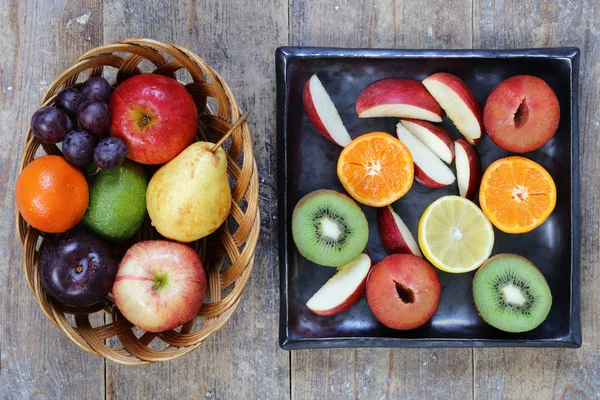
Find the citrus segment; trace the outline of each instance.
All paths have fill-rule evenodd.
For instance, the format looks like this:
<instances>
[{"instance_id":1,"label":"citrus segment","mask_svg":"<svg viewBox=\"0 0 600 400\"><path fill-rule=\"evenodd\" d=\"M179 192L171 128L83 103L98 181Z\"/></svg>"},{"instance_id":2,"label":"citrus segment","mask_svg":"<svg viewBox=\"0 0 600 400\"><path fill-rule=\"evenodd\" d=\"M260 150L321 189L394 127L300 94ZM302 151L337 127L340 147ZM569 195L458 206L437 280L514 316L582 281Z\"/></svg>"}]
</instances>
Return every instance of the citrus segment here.
<instances>
[{"instance_id":1,"label":"citrus segment","mask_svg":"<svg viewBox=\"0 0 600 400\"><path fill-rule=\"evenodd\" d=\"M507 233L523 233L531 231L543 223L552 212L556 204L556 186L550 174L540 165L529 159L518 156L512 156L495 161L489 166L482 179L480 191L480 202L483 212L497 228Z\"/></svg>"},{"instance_id":2,"label":"citrus segment","mask_svg":"<svg viewBox=\"0 0 600 400\"><path fill-rule=\"evenodd\" d=\"M479 267L491 254L494 243L494 234L492 226L480 209L473 202L458 196L445 196L432 203L424 212L419 223L418 236L419 244L424 255L432 264L441 270L452 273L459 273L471 271Z\"/></svg>"},{"instance_id":3,"label":"citrus segment","mask_svg":"<svg viewBox=\"0 0 600 400\"><path fill-rule=\"evenodd\" d=\"M397 139L386 133L380 132L376 132L359 136L343 149L338 161L337 174L342 184L349 194L360 203L371 206L381 207L392 203L407 193L412 185L414 174L413 160L409 150Z\"/></svg>"}]
</instances>

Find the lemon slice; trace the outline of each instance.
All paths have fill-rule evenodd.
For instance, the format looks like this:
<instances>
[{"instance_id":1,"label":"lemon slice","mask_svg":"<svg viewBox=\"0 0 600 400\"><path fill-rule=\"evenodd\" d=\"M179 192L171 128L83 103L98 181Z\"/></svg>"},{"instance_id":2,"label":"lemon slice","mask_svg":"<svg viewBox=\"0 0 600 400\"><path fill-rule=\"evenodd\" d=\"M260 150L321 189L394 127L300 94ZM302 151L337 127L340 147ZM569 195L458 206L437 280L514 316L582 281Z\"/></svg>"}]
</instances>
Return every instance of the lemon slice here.
<instances>
[{"instance_id":1,"label":"lemon slice","mask_svg":"<svg viewBox=\"0 0 600 400\"><path fill-rule=\"evenodd\" d=\"M435 266L443 271L451 273L461 273L471 271L479 267L491 254L494 243L494 233L492 225L482 212L473 202L458 196L446 196L440 198L431 204L424 212L419 223L418 234L419 245L425 257Z\"/></svg>"}]
</instances>

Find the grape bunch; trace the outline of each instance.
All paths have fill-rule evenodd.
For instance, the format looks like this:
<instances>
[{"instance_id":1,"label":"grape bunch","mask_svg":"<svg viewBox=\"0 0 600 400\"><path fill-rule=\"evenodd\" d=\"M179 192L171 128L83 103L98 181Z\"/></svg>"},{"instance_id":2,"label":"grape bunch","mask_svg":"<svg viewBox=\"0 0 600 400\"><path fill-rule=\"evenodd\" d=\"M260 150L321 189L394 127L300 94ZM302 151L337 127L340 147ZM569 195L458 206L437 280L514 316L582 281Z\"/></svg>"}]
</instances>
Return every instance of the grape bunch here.
<instances>
[{"instance_id":1,"label":"grape bunch","mask_svg":"<svg viewBox=\"0 0 600 400\"><path fill-rule=\"evenodd\" d=\"M107 103L112 93L112 89L108 81L102 77L96 76L86 80L79 89L72 87L62 90L56 97L54 106L46 106L36 111L33 116L31 122L32 133L40 142L52 144L62 142L62 149L65 159L70 163L77 166L82 166L94 162L99 169L106 170L111 170L121 165L127 154L126 145L120 138L108 137L111 121L111 114Z\"/></svg>"}]
</instances>

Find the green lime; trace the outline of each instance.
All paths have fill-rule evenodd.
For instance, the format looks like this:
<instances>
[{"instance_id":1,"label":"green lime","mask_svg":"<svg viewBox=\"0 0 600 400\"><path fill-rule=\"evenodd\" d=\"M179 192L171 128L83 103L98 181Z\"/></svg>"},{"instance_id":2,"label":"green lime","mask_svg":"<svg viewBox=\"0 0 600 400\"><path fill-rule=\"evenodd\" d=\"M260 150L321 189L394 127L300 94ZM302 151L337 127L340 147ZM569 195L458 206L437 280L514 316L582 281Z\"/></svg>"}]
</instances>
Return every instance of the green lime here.
<instances>
[{"instance_id":1,"label":"green lime","mask_svg":"<svg viewBox=\"0 0 600 400\"><path fill-rule=\"evenodd\" d=\"M89 184L89 206L83 218L84 225L95 234L109 241L118 242L131 238L140 228L146 217L146 193L148 182L141 166L127 159L122 165L110 171L99 171L96 175L91 177Z\"/></svg>"}]
</instances>

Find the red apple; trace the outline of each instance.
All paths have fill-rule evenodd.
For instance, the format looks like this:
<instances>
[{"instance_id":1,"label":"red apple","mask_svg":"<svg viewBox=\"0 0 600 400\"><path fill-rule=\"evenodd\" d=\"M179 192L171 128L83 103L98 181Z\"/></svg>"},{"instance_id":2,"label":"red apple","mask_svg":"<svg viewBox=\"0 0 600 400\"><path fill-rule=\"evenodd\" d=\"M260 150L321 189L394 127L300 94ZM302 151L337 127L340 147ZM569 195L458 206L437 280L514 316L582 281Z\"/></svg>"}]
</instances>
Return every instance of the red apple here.
<instances>
[{"instance_id":1,"label":"red apple","mask_svg":"<svg viewBox=\"0 0 600 400\"><path fill-rule=\"evenodd\" d=\"M465 139L460 138L455 141L455 154L456 174L459 191L459 194L463 197L472 200L479 188L481 180L481 164L479 155L475 147L467 142Z\"/></svg>"},{"instance_id":2,"label":"red apple","mask_svg":"<svg viewBox=\"0 0 600 400\"><path fill-rule=\"evenodd\" d=\"M415 169L414 167L415 178L418 182L427 187L434 188L439 188L447 186L451 184L455 181L455 176L448 166L441 161L430 149L416 138L402 123L397 123L397 135L400 141L405 144L410 151L413 158Z\"/></svg>"},{"instance_id":3,"label":"red apple","mask_svg":"<svg viewBox=\"0 0 600 400\"><path fill-rule=\"evenodd\" d=\"M356 104L356 110L359 118L382 117L395 117L421 119L436 122L442 122L442 110L440 106L428 92L421 82L415 80L400 78L388 78L376 82L366 87L359 95Z\"/></svg>"},{"instance_id":4,"label":"red apple","mask_svg":"<svg viewBox=\"0 0 600 400\"><path fill-rule=\"evenodd\" d=\"M485 104L483 116L484 125L491 139L500 147L505 150L518 153L530 152L538 149L548 142L555 134L559 124L560 116L560 108L558 100L554 92L546 82L535 76L520 75L509 78L500 83L489 95Z\"/></svg>"},{"instance_id":5,"label":"red apple","mask_svg":"<svg viewBox=\"0 0 600 400\"><path fill-rule=\"evenodd\" d=\"M402 119L401 122L408 130L431 150L435 155L448 164L452 163L454 156L454 143L450 135L447 130L440 126L427 121L412 119Z\"/></svg>"},{"instance_id":6,"label":"red apple","mask_svg":"<svg viewBox=\"0 0 600 400\"><path fill-rule=\"evenodd\" d=\"M391 329L404 330L414 329L426 323L437 311L440 299L441 287L439 279L434 269L423 259L414 255L404 254L393 254L380 261L372 270L368 278L366 291L368 304L376 318L383 324Z\"/></svg>"},{"instance_id":7,"label":"red apple","mask_svg":"<svg viewBox=\"0 0 600 400\"><path fill-rule=\"evenodd\" d=\"M422 257L421 251L411 232L396 212L389 206L379 208L378 215L378 226L382 243L389 254L402 253L413 254L417 256Z\"/></svg>"},{"instance_id":8,"label":"red apple","mask_svg":"<svg viewBox=\"0 0 600 400\"><path fill-rule=\"evenodd\" d=\"M483 128L481 108L472 92L464 82L456 76L448 73L436 73L423 80L423 84L443 109L464 137L472 144L476 144L480 140L483 133Z\"/></svg>"},{"instance_id":9,"label":"red apple","mask_svg":"<svg viewBox=\"0 0 600 400\"><path fill-rule=\"evenodd\" d=\"M162 240L140 241L128 249L120 264L112 291L116 305L123 315L136 326L148 332L160 332L173 329L194 318L198 313L203 303L207 282L206 276L199 255L191 248L183 244Z\"/></svg>"},{"instance_id":10,"label":"red apple","mask_svg":"<svg viewBox=\"0 0 600 400\"><path fill-rule=\"evenodd\" d=\"M303 92L303 102L306 114L316 129L328 139L337 144L344 147L351 142L351 138L348 133L333 102L315 73L306 83Z\"/></svg>"},{"instance_id":11,"label":"red apple","mask_svg":"<svg viewBox=\"0 0 600 400\"><path fill-rule=\"evenodd\" d=\"M196 106L192 97L182 85L174 79L158 74L140 74L128 79L117 87L109 99L109 106L112 116L110 128L110 135L123 139L127 148L127 157L142 164L164 164L172 159L193 142L198 128L198 114Z\"/></svg>"},{"instance_id":12,"label":"red apple","mask_svg":"<svg viewBox=\"0 0 600 400\"><path fill-rule=\"evenodd\" d=\"M337 268L338 272L325 283L309 300L306 304L309 309L315 314L323 316L331 316L347 310L357 303L364 294L367 277L372 265L372 261L368 254L363 253L351 262L343 266Z\"/></svg>"}]
</instances>

